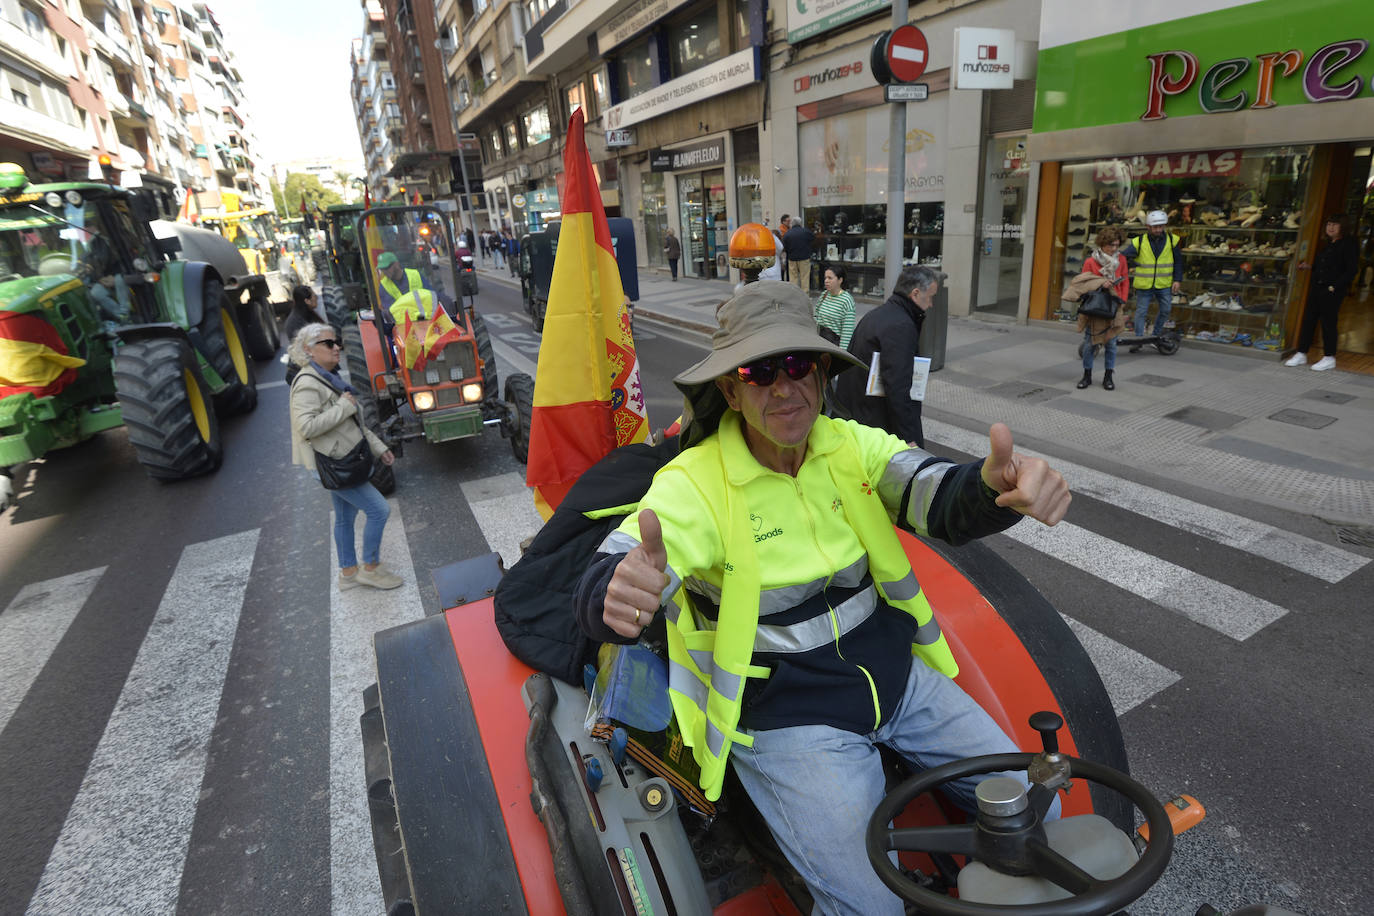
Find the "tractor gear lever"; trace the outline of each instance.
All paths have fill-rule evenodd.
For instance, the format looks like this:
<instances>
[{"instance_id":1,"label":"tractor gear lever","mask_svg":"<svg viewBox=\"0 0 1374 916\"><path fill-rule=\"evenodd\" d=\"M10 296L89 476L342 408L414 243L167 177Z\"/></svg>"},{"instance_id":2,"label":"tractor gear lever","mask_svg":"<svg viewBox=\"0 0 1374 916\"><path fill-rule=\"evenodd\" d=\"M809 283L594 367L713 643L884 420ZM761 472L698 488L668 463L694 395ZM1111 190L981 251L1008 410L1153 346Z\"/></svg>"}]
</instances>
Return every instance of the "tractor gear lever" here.
<instances>
[{"instance_id":1,"label":"tractor gear lever","mask_svg":"<svg viewBox=\"0 0 1374 916\"><path fill-rule=\"evenodd\" d=\"M1066 756L1060 753L1057 732L1064 724L1062 717L1052 711L1040 711L1030 715L1029 724L1041 735L1043 752L1034 757L1028 768L1028 777L1031 782L1050 790L1064 788L1067 792L1070 782L1070 769Z\"/></svg>"}]
</instances>

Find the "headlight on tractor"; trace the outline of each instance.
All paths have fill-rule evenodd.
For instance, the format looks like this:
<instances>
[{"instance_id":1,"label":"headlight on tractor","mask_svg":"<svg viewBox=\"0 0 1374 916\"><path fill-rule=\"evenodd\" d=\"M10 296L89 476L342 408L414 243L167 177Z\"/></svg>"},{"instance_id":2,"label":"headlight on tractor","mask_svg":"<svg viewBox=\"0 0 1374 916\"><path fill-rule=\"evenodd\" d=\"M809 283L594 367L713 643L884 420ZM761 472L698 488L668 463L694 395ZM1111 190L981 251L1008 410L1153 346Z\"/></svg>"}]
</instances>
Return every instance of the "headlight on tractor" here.
<instances>
[{"instance_id":1,"label":"headlight on tractor","mask_svg":"<svg viewBox=\"0 0 1374 916\"><path fill-rule=\"evenodd\" d=\"M470 383L462 386L461 390L461 394L464 401L469 403L481 400L483 393L482 385L479 383Z\"/></svg>"},{"instance_id":2,"label":"headlight on tractor","mask_svg":"<svg viewBox=\"0 0 1374 916\"><path fill-rule=\"evenodd\" d=\"M418 411L425 411L433 409L435 405L435 396L433 392L427 391L418 391L413 396L413 406Z\"/></svg>"}]
</instances>

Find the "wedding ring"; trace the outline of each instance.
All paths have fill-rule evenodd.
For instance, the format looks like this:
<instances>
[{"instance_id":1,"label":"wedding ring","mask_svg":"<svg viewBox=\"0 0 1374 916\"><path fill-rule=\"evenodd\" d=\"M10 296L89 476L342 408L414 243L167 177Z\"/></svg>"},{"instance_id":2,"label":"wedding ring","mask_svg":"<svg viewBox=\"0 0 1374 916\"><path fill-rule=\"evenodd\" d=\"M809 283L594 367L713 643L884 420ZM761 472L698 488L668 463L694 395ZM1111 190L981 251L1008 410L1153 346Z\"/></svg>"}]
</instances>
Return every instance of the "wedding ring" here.
<instances>
[{"instance_id":1,"label":"wedding ring","mask_svg":"<svg viewBox=\"0 0 1374 916\"><path fill-rule=\"evenodd\" d=\"M640 624L641 615L641 611L638 609L636 609L634 621L635 624L638 625Z\"/></svg>"}]
</instances>

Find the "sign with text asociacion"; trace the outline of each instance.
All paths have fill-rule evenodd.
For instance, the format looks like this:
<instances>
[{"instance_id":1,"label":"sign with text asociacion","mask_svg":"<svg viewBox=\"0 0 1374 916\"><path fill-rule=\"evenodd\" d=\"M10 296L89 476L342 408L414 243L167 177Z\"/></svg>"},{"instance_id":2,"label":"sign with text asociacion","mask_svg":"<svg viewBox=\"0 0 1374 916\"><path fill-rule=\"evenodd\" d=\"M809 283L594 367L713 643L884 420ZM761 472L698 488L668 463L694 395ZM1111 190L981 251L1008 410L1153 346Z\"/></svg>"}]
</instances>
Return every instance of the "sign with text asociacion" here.
<instances>
[{"instance_id":1,"label":"sign with text asociacion","mask_svg":"<svg viewBox=\"0 0 1374 916\"><path fill-rule=\"evenodd\" d=\"M837 26L890 7L891 3L884 0L789 0L788 13L788 42L795 42L814 36Z\"/></svg>"},{"instance_id":2,"label":"sign with text asociacion","mask_svg":"<svg viewBox=\"0 0 1374 916\"><path fill-rule=\"evenodd\" d=\"M604 125L608 131L634 125L693 103L749 85L759 79L759 53L757 47L749 47L716 62L659 85L605 110Z\"/></svg>"}]
</instances>

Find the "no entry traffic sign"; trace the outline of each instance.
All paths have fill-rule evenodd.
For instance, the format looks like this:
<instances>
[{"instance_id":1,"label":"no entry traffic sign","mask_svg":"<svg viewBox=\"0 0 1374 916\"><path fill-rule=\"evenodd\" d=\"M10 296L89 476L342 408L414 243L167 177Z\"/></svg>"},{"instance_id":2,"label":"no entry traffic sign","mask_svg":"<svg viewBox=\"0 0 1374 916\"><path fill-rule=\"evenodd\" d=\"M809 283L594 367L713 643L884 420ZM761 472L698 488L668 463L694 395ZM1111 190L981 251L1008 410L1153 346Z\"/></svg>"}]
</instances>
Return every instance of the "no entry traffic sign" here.
<instances>
[{"instance_id":1,"label":"no entry traffic sign","mask_svg":"<svg viewBox=\"0 0 1374 916\"><path fill-rule=\"evenodd\" d=\"M888 69L895 81L905 83L917 81L925 71L928 57L928 46L926 38L918 27L907 24L894 29L887 41L886 58Z\"/></svg>"}]
</instances>

